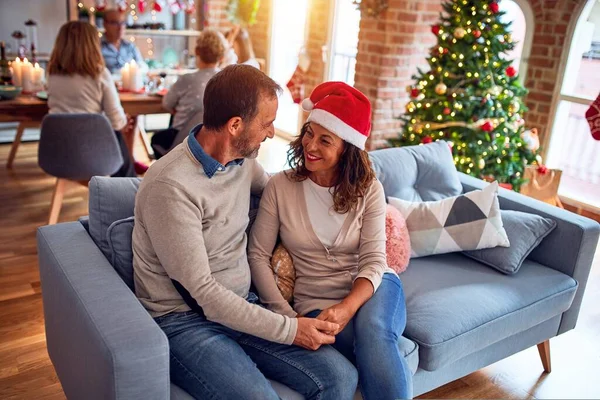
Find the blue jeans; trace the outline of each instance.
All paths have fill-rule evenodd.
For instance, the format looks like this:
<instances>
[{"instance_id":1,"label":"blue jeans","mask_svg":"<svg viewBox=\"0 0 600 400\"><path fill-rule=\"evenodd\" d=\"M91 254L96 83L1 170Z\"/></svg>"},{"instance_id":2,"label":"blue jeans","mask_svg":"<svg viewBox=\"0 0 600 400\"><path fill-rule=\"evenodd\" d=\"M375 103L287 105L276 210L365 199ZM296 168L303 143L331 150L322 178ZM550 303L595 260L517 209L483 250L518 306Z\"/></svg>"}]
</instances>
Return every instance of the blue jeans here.
<instances>
[{"instance_id":1,"label":"blue jeans","mask_svg":"<svg viewBox=\"0 0 600 400\"><path fill-rule=\"evenodd\" d=\"M170 349L170 369L171 381L186 391L196 399L254 399L261 400L280 399L266 378L272 379L284 384L302 394L307 399L352 399L356 390L358 377L354 366L330 346L324 346L316 351L310 351L296 346L273 343L247 334L241 333L209 320L197 311L165 314L155 320L168 337Z\"/></svg>"},{"instance_id":2,"label":"blue jeans","mask_svg":"<svg viewBox=\"0 0 600 400\"><path fill-rule=\"evenodd\" d=\"M336 337L334 347L357 367L361 392L365 400L380 399L403 399L412 398L412 374L403 355L399 350L398 341L406 326L406 311L404 293L400 279L396 275L387 273L383 277L382 283L372 297L363 305L344 329ZM316 310L307 314L307 317L317 317L322 310Z\"/></svg>"}]
</instances>

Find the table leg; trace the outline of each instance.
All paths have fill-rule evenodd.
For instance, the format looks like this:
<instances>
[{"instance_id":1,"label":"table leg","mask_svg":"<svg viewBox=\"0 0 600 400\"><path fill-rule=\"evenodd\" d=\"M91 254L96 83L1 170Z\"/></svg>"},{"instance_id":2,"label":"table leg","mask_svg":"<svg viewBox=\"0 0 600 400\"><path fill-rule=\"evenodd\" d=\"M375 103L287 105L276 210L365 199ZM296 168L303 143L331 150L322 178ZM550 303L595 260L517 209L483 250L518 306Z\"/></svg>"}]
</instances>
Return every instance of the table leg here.
<instances>
[{"instance_id":1,"label":"table leg","mask_svg":"<svg viewBox=\"0 0 600 400\"><path fill-rule=\"evenodd\" d=\"M8 158L6 166L7 169L12 169L13 163L15 157L23 135L25 129L29 127L38 127L40 123L28 122L23 121L19 123L15 137L13 141L11 149Z\"/></svg>"},{"instance_id":2,"label":"table leg","mask_svg":"<svg viewBox=\"0 0 600 400\"><path fill-rule=\"evenodd\" d=\"M149 158L151 159L154 158L154 152L151 146L151 143L147 133L145 130L144 126L143 121L141 121L142 116L138 116L137 119L137 130L143 143Z\"/></svg>"}]
</instances>

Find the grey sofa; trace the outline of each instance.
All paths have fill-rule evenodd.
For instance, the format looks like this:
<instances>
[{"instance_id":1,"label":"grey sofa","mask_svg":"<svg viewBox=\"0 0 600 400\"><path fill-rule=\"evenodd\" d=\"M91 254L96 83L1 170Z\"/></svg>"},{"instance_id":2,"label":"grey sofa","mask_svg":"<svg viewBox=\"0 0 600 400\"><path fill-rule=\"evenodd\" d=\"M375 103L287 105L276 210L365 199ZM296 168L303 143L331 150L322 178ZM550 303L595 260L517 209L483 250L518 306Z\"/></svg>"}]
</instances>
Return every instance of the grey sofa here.
<instances>
[{"instance_id":1,"label":"grey sofa","mask_svg":"<svg viewBox=\"0 0 600 400\"><path fill-rule=\"evenodd\" d=\"M519 273L510 276L504 275L459 253L413 259L406 272L401 275L405 290L408 316L407 329L399 344L414 372L414 395L419 395L527 348L540 344L575 327L598 239L600 227L596 222L509 191L500 189L500 208L534 213L556 220L557 228L529 255ZM109 241L108 229L117 221L132 216L138 179L96 178L90 183L90 216L79 221L38 228L37 236L48 350L65 392L69 398L104 399L146 399L189 398L189 394L169 383L169 352L167 338L137 300L131 289L131 249L128 240ZM370 156L387 195L410 200L435 200L484 187L484 182L456 172L446 144L439 142L430 145L374 151ZM272 383L283 399L300 398L298 394L280 384ZM120 246L121 257L110 254ZM111 264L126 265L117 272Z\"/></svg>"}]
</instances>

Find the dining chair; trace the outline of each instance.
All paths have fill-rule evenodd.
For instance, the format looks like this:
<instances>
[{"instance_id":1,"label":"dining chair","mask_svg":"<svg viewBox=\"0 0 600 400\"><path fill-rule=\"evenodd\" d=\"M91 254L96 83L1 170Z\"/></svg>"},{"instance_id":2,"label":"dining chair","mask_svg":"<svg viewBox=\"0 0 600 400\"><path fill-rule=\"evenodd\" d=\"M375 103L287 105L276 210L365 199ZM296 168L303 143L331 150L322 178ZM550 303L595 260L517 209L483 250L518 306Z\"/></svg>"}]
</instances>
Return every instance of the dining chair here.
<instances>
[{"instance_id":1,"label":"dining chair","mask_svg":"<svg viewBox=\"0 0 600 400\"><path fill-rule=\"evenodd\" d=\"M58 221L66 184L69 180L87 185L92 176L108 176L113 174L122 166L124 161L114 132L107 118L100 114L49 114L42 120L38 153L38 165L47 173L57 178L51 202L48 225L52 225Z\"/></svg>"}]
</instances>

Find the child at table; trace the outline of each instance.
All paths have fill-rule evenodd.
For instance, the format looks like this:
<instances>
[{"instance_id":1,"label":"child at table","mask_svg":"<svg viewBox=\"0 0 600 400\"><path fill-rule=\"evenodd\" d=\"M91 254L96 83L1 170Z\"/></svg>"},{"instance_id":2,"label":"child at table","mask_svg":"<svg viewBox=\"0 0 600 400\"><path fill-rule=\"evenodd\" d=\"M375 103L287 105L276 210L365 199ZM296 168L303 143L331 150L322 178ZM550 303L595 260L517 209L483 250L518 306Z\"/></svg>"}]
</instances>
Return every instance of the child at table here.
<instances>
[{"instance_id":1,"label":"child at table","mask_svg":"<svg viewBox=\"0 0 600 400\"><path fill-rule=\"evenodd\" d=\"M202 123L204 91L207 83L219 70L217 66L223 57L228 46L225 37L219 31L212 29L204 29L197 40L195 51L198 70L192 73L182 75L169 90L163 99L163 108L174 113L172 125L169 129L155 133L151 141L156 157L159 158L171 149L183 141L193 126L188 125ZM187 132L180 132L184 127Z\"/></svg>"},{"instance_id":2,"label":"child at table","mask_svg":"<svg viewBox=\"0 0 600 400\"><path fill-rule=\"evenodd\" d=\"M112 76L106 67L101 53L97 29L88 23L77 21L66 22L60 29L48 65L48 101L49 113L103 113L109 120L114 130L120 147L124 162L122 166L113 176L124 177L136 176L132 160L120 130L127 126L127 119L121 104Z\"/></svg>"}]
</instances>

